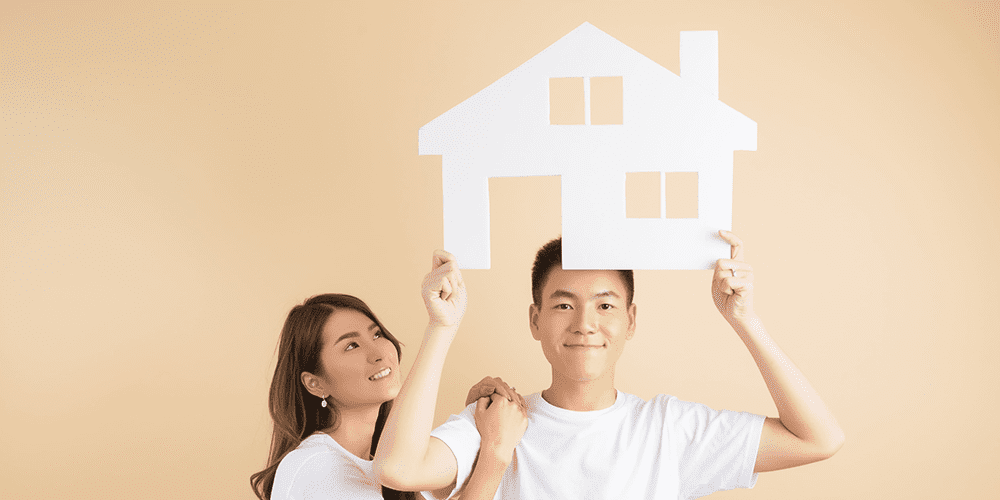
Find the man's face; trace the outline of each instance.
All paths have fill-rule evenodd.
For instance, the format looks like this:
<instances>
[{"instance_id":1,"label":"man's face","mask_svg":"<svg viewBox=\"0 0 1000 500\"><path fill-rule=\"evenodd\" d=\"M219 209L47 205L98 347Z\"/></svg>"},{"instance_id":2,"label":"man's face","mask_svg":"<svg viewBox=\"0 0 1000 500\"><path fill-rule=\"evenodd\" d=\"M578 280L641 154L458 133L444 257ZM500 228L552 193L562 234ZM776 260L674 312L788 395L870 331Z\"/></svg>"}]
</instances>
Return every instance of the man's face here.
<instances>
[{"instance_id":1,"label":"man's face","mask_svg":"<svg viewBox=\"0 0 1000 500\"><path fill-rule=\"evenodd\" d=\"M564 270L559 265L550 271L543 288L541 306L533 304L529 309L530 325L533 337L540 342L545 356L553 368L553 375L576 381L590 381L606 376L613 376L614 368L627 340L634 335L636 308L634 304L625 305L626 290L617 271Z\"/></svg>"}]
</instances>

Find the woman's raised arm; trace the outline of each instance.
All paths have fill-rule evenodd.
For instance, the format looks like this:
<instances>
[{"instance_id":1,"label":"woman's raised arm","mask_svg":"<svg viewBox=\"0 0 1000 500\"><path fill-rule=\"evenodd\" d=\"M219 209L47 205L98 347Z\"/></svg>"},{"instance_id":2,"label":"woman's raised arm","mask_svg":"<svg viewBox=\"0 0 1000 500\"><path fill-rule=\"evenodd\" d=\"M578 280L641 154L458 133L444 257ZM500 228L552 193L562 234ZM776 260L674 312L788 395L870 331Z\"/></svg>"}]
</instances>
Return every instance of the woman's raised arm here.
<instances>
[{"instance_id":1,"label":"woman's raised arm","mask_svg":"<svg viewBox=\"0 0 1000 500\"><path fill-rule=\"evenodd\" d=\"M429 317L423 340L411 370L393 404L393 408L381 436L375 459L375 469L384 485L397 490L406 491L437 490L454 484L457 476L457 464L455 456L443 442L430 437L434 412L443 365L448 351L465 311L467 299L465 286L454 256L439 249L433 255L431 272L424 277L422 295Z\"/></svg>"}]
</instances>

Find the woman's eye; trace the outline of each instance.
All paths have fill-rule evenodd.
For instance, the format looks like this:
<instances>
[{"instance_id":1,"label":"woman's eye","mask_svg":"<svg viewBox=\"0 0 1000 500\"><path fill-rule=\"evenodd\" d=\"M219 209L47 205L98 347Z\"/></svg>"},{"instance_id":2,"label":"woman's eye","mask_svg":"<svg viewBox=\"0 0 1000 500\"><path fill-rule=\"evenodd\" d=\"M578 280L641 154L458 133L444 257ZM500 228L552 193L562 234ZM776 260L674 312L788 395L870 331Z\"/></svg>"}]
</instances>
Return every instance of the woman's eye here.
<instances>
[{"instance_id":1,"label":"woman's eye","mask_svg":"<svg viewBox=\"0 0 1000 500\"><path fill-rule=\"evenodd\" d=\"M376 331L374 335L374 338L381 338L384 336L382 332L380 331Z\"/></svg>"},{"instance_id":2,"label":"woman's eye","mask_svg":"<svg viewBox=\"0 0 1000 500\"><path fill-rule=\"evenodd\" d=\"M359 347L358 343L352 342L346 346L345 351L348 351L353 349Z\"/></svg>"}]
</instances>

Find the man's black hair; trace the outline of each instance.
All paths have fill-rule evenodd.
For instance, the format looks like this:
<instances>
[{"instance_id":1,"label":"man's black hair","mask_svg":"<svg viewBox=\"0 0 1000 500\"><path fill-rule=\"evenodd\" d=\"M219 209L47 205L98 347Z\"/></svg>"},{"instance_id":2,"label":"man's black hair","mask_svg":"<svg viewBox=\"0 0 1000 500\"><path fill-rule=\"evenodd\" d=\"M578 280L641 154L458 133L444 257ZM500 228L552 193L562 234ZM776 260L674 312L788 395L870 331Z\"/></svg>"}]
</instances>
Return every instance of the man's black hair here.
<instances>
[{"instance_id":1,"label":"man's black hair","mask_svg":"<svg viewBox=\"0 0 1000 500\"><path fill-rule=\"evenodd\" d=\"M561 236L550 241L541 247L536 254L532 270L532 292L533 300L536 306L541 306L542 300L542 291L551 269L562 264ZM634 276L632 270L617 270L626 290L626 305L630 306L632 302L634 293Z\"/></svg>"}]
</instances>

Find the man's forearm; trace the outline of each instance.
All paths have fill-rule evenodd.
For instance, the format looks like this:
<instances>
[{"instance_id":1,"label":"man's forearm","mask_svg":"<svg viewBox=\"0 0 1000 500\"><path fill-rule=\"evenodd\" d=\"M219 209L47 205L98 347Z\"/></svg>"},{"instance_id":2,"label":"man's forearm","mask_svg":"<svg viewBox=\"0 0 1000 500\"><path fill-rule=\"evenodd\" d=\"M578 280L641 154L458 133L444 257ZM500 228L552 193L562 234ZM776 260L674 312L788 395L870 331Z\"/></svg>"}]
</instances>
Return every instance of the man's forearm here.
<instances>
[{"instance_id":1,"label":"man's forearm","mask_svg":"<svg viewBox=\"0 0 1000 500\"><path fill-rule=\"evenodd\" d=\"M836 420L819 395L802 373L767 333L759 317L751 316L732 325L752 355L762 375L777 409L781 423L786 429L809 446L812 451L822 456L829 456L838 450L845 440L844 434Z\"/></svg>"},{"instance_id":2,"label":"man's forearm","mask_svg":"<svg viewBox=\"0 0 1000 500\"><path fill-rule=\"evenodd\" d=\"M509 459L505 459L498 453L490 449L481 449L476 461L471 477L459 496L463 500L488 500L494 497L505 472L510 463Z\"/></svg>"}]
</instances>

